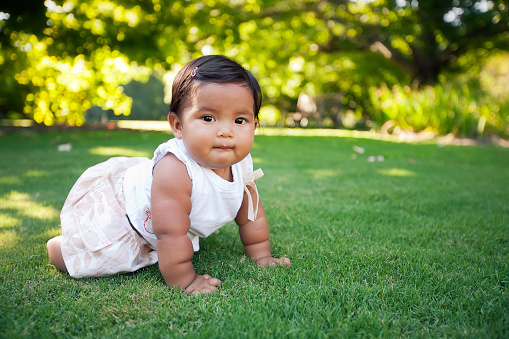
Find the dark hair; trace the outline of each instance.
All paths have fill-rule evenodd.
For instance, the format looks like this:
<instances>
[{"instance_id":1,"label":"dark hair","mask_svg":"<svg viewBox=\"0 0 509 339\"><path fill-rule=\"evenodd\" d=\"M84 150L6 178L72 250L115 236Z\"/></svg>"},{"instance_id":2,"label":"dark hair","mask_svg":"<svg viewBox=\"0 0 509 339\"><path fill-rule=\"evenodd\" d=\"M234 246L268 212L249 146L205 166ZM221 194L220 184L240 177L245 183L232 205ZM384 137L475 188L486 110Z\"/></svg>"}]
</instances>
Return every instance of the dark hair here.
<instances>
[{"instance_id":1,"label":"dark hair","mask_svg":"<svg viewBox=\"0 0 509 339\"><path fill-rule=\"evenodd\" d=\"M246 69L236 62L222 55L209 55L200 57L189 62L178 72L173 82L172 90L171 111L180 116L187 103L190 95L197 86L201 83L239 83L246 84L250 89L252 93L254 102L254 112L255 118L257 121L262 101L262 96L260 87L255 77Z\"/></svg>"}]
</instances>

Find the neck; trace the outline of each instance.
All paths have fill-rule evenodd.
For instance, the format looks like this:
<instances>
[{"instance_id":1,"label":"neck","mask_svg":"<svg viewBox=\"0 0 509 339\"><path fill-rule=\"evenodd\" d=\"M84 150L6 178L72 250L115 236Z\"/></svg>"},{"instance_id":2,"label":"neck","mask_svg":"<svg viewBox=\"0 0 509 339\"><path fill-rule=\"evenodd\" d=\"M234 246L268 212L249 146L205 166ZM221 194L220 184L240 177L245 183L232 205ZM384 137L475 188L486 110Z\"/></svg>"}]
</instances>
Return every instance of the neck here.
<instances>
[{"instance_id":1,"label":"neck","mask_svg":"<svg viewBox=\"0 0 509 339\"><path fill-rule=\"evenodd\" d=\"M230 182L233 182L233 176L231 168L231 166L228 166L230 167L219 169L213 169L211 170L223 179L226 180Z\"/></svg>"}]
</instances>

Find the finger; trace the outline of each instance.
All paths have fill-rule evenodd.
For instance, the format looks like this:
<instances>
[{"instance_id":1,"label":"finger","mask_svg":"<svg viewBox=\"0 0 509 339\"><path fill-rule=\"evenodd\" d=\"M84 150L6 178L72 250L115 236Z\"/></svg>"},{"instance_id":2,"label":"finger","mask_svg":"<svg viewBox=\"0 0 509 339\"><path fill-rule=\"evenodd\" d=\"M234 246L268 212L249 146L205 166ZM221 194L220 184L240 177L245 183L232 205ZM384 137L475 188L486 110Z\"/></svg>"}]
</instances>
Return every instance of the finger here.
<instances>
[{"instance_id":1,"label":"finger","mask_svg":"<svg viewBox=\"0 0 509 339\"><path fill-rule=\"evenodd\" d=\"M205 294L215 294L215 288L210 288L207 287L203 288L200 292L200 293Z\"/></svg>"},{"instance_id":2,"label":"finger","mask_svg":"<svg viewBox=\"0 0 509 339\"><path fill-rule=\"evenodd\" d=\"M208 283L211 285L216 286L220 286L222 283L219 279L215 278L212 278L208 280Z\"/></svg>"},{"instance_id":3,"label":"finger","mask_svg":"<svg viewBox=\"0 0 509 339\"><path fill-rule=\"evenodd\" d=\"M200 292L193 286L189 286L189 287L185 289L186 293L190 295L195 295Z\"/></svg>"}]
</instances>

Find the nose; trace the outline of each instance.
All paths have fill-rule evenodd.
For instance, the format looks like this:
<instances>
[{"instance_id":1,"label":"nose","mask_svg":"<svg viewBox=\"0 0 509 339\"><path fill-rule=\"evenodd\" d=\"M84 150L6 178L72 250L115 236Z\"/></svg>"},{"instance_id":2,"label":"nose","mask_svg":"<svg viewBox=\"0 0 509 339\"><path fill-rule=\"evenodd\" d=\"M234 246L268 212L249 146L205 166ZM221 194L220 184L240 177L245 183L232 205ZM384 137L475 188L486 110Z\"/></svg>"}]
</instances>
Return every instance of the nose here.
<instances>
[{"instance_id":1,"label":"nose","mask_svg":"<svg viewBox=\"0 0 509 339\"><path fill-rule=\"evenodd\" d=\"M219 125L218 132L218 136L220 137L229 138L233 136L233 131L232 126L228 123L223 123Z\"/></svg>"}]
</instances>

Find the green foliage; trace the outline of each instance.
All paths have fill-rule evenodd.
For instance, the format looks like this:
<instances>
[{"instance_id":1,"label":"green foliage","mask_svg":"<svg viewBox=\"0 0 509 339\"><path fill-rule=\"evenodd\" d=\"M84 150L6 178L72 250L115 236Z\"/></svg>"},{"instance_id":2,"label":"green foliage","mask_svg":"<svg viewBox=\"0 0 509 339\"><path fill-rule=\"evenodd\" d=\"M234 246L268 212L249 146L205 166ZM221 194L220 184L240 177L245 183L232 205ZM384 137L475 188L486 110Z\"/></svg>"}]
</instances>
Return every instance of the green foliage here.
<instances>
[{"instance_id":1,"label":"green foliage","mask_svg":"<svg viewBox=\"0 0 509 339\"><path fill-rule=\"evenodd\" d=\"M389 122L391 127L420 132L424 130L429 130L440 135L452 133L456 135L471 137L480 137L486 134L509 135L509 114L506 108L508 102L500 101L488 100L489 96L464 84L440 83L434 86L426 86L422 88L411 88L407 86L402 87L395 84L391 89L386 86L371 89L370 94L373 107L373 121L380 126Z\"/></svg>"},{"instance_id":2,"label":"green foliage","mask_svg":"<svg viewBox=\"0 0 509 339\"><path fill-rule=\"evenodd\" d=\"M97 106L92 107L87 110L85 117L87 122L95 122L99 121L103 122L111 120L166 120L169 109L169 105L164 103L164 85L159 79L152 75L146 83L137 81L133 81L123 87L123 92L132 99L132 107L129 115L116 115L112 109L105 110Z\"/></svg>"},{"instance_id":3,"label":"green foliage","mask_svg":"<svg viewBox=\"0 0 509 339\"><path fill-rule=\"evenodd\" d=\"M509 48L508 37L509 8L503 0L441 0L419 1L397 0L357 1L343 0L329 1L217 0L213 1L107 0L50 0L43 2L30 0L30 5L22 6L13 1L1 6L0 23L0 116L10 118L27 116L39 123L80 125L84 123L84 114L92 106L111 111L117 116L129 116L134 108L132 97L125 92L128 83L146 83L151 75L163 82L165 87L164 104L171 102L168 90L175 72L190 59L204 54L217 53L233 57L253 72L260 81L266 103L280 110L280 122L286 120L287 112L294 112L299 93L304 93L313 97L331 93L341 93L346 112L330 117L330 126L339 127L342 116L371 117L371 102L368 89L384 83L389 87L414 83L434 85L445 72L468 73L488 57L491 51Z\"/></svg>"},{"instance_id":4,"label":"green foliage","mask_svg":"<svg viewBox=\"0 0 509 339\"><path fill-rule=\"evenodd\" d=\"M224 283L215 296L190 297L166 287L156 265L131 274L95 279L76 280L58 272L49 262L44 242L60 233L59 212L72 185L86 168L112 156L151 156L155 147L170 136L161 132L105 131L89 132L74 130L65 133L37 134L29 132L0 135L2 158L0 165L0 301L0 337L116 337L129 338L152 337L234 338L463 337L506 338L509 330L509 208L507 201L509 150L495 146L474 147L438 146L432 143L407 144L358 138L352 133L343 137L317 135L336 131L305 131L309 136L256 136L253 152L255 165L263 168L265 175L257 184L271 228L271 242L275 254L290 256L293 266L287 269L261 269L245 257L236 226L228 225L200 243L202 248L193 259L197 271L219 277ZM370 163L366 160L371 155L383 155L386 161ZM57 152L57 145L72 143L71 152ZM366 153L352 157L352 146L362 147Z\"/></svg>"},{"instance_id":5,"label":"green foliage","mask_svg":"<svg viewBox=\"0 0 509 339\"><path fill-rule=\"evenodd\" d=\"M489 91L490 95L496 100L505 101L509 101L509 54L497 54L489 58L486 64L481 71L479 75L479 80L481 88L486 91Z\"/></svg>"}]
</instances>

